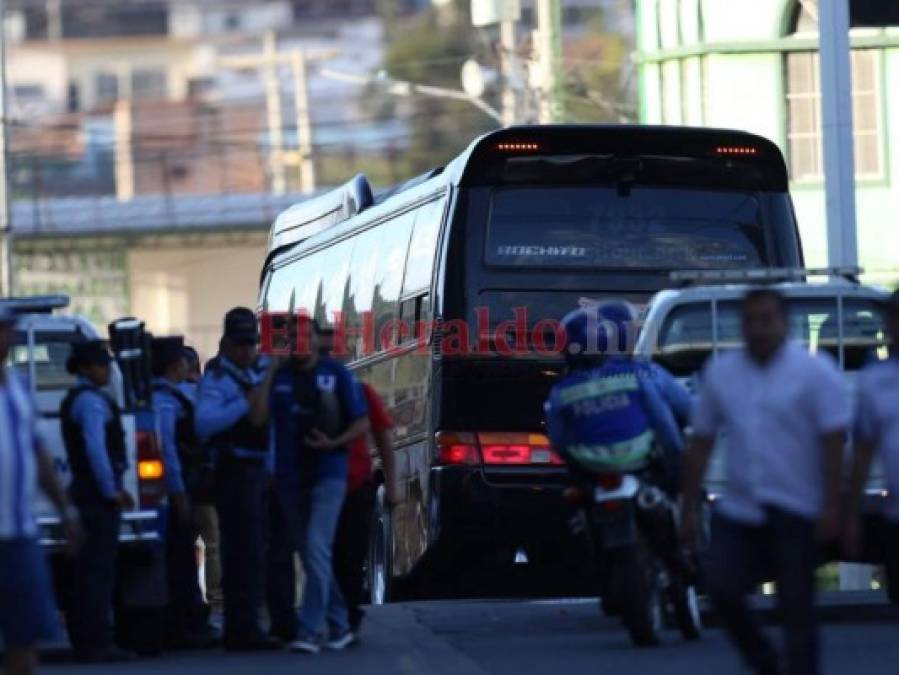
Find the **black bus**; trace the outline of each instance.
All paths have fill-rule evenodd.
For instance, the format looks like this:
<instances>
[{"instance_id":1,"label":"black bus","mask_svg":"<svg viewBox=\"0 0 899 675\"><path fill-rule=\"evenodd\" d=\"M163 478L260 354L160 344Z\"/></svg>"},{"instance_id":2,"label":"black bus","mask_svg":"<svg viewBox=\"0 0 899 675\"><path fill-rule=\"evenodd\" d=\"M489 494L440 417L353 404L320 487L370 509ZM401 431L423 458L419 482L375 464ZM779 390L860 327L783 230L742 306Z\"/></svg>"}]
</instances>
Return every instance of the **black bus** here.
<instances>
[{"instance_id":1,"label":"black bus","mask_svg":"<svg viewBox=\"0 0 899 675\"><path fill-rule=\"evenodd\" d=\"M569 581L577 570L560 571L578 556L567 525L568 509L560 497L566 474L543 434L542 404L563 366L551 347L557 338L552 324L585 299L623 296L639 304L667 285L674 269L801 267L803 260L782 154L771 141L738 131L642 126L542 126L506 128L480 137L448 165L376 196L362 175L342 187L289 208L274 222L258 300L260 312L307 312L321 322L346 324L349 367L379 391L394 415L397 462L406 503L390 511L380 499L373 527L370 579L375 602L410 588L421 594L465 592L466 583L511 569L555 570L545 578Z\"/></svg>"}]
</instances>

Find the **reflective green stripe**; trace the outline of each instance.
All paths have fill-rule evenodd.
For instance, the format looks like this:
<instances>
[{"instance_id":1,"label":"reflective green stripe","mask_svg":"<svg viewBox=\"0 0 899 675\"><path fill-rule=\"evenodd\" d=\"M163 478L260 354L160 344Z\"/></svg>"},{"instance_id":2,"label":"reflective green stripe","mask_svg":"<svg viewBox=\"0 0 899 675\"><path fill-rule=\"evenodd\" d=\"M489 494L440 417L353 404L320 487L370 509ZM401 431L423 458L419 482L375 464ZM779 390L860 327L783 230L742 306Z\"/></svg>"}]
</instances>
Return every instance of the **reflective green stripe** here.
<instances>
[{"instance_id":1,"label":"reflective green stripe","mask_svg":"<svg viewBox=\"0 0 899 675\"><path fill-rule=\"evenodd\" d=\"M611 444L577 444L568 446L567 451L577 462L590 466L604 465L619 468L624 468L643 461L651 454L655 437L652 430L648 430L637 437Z\"/></svg>"},{"instance_id":2,"label":"reflective green stripe","mask_svg":"<svg viewBox=\"0 0 899 675\"><path fill-rule=\"evenodd\" d=\"M561 405L569 405L575 402L589 398L600 397L614 393L630 391L637 391L639 387L636 376L631 373L616 375L591 380L563 389L559 395Z\"/></svg>"}]
</instances>

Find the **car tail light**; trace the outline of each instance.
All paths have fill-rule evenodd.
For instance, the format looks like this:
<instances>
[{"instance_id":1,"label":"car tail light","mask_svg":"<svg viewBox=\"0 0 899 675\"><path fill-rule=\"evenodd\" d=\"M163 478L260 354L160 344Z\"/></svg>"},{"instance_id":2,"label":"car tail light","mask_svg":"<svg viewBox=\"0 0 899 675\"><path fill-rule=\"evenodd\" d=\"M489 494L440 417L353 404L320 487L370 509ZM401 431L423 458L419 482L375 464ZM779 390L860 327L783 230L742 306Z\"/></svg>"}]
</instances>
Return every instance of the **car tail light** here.
<instances>
[{"instance_id":1,"label":"car tail light","mask_svg":"<svg viewBox=\"0 0 899 675\"><path fill-rule=\"evenodd\" d=\"M472 433L468 432L441 432L436 433L438 457L441 464L459 465L482 464L490 466L523 466L546 465L557 466L564 465L562 458L550 448L549 440L545 435L522 432L505 433L489 432Z\"/></svg>"},{"instance_id":2,"label":"car tail light","mask_svg":"<svg viewBox=\"0 0 899 675\"><path fill-rule=\"evenodd\" d=\"M136 435L139 500L139 508L151 508L159 505L165 496L165 488L163 480L165 473L165 469L155 433L147 431L138 431Z\"/></svg>"},{"instance_id":3,"label":"car tail light","mask_svg":"<svg viewBox=\"0 0 899 675\"><path fill-rule=\"evenodd\" d=\"M623 481L623 476L620 474L600 474L597 479L599 486L606 490L614 490L620 487Z\"/></svg>"},{"instance_id":4,"label":"car tail light","mask_svg":"<svg viewBox=\"0 0 899 675\"><path fill-rule=\"evenodd\" d=\"M526 433L479 433L478 438L482 452L484 463L488 465L561 465L565 463L550 447L549 440L545 435Z\"/></svg>"},{"instance_id":5,"label":"car tail light","mask_svg":"<svg viewBox=\"0 0 899 675\"><path fill-rule=\"evenodd\" d=\"M436 441L439 463L447 465L466 465L481 464L481 459L475 435L470 433L437 432Z\"/></svg>"}]
</instances>

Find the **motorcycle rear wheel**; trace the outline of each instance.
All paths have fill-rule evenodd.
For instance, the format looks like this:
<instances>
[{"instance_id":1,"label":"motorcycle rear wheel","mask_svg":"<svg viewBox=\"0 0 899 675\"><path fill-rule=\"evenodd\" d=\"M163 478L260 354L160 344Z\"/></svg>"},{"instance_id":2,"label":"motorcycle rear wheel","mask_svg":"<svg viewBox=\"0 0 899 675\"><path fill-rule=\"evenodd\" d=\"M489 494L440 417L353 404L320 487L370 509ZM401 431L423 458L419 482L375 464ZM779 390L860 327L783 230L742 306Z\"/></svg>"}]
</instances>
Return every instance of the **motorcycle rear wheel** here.
<instances>
[{"instance_id":1,"label":"motorcycle rear wheel","mask_svg":"<svg viewBox=\"0 0 899 675\"><path fill-rule=\"evenodd\" d=\"M662 595L658 584L656 571L649 555L641 546L617 555L612 567L612 583L618 599L616 605L619 609L622 622L628 631L633 644L640 647L657 645L661 642L664 625L664 611Z\"/></svg>"}]
</instances>

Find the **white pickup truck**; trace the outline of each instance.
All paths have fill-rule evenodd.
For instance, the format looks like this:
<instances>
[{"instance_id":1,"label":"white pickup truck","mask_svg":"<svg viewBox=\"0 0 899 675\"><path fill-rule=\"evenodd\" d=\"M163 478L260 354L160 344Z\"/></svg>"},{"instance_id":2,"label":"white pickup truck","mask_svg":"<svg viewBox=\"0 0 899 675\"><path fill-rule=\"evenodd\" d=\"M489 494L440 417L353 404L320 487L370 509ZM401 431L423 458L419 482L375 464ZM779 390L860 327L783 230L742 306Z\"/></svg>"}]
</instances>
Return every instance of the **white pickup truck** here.
<instances>
[{"instance_id":1,"label":"white pickup truck","mask_svg":"<svg viewBox=\"0 0 899 675\"><path fill-rule=\"evenodd\" d=\"M766 281L789 299L790 338L806 345L811 352L828 352L837 360L855 396L856 374L869 360L887 358L887 342L882 315L878 303L887 297L886 291L857 283L851 273L845 278L830 274L825 282L804 281L814 273L805 269L683 274L681 281L703 284L658 292L644 310L642 326L635 348L637 354L654 360L668 369L692 391L701 368L706 359L716 352L742 346L740 300L753 282ZM866 489L864 507L866 530L870 535L861 562L878 563L884 559L877 532L882 523L882 508L886 493L882 466L875 462ZM706 488L713 500L724 488L723 458L726 451L726 435L718 439L707 477Z\"/></svg>"},{"instance_id":2,"label":"white pickup truck","mask_svg":"<svg viewBox=\"0 0 899 675\"><path fill-rule=\"evenodd\" d=\"M154 616L165 601L164 560L162 545L164 534L164 467L159 449L152 410L134 395L135 383L123 371L121 364L138 354L132 349L130 354L117 350L109 392L122 410L126 441L128 467L122 485L135 499L136 507L123 513L119 552L116 630L120 640L141 651L155 651L154 621L148 621L148 613ZM75 380L64 368L72 342L102 338L84 317L54 314L53 310L67 307L67 296L42 296L27 298L4 298L0 301L18 315L7 365L15 369L28 386L40 413L39 426L61 482L67 486L71 477L62 435L59 411L61 401ZM71 576L63 550L66 543L59 519L51 503L43 494L39 494L36 509L41 545L46 549L53 568L58 600L65 604L68 588L79 582ZM124 326L142 328L137 322L130 320Z\"/></svg>"}]
</instances>

